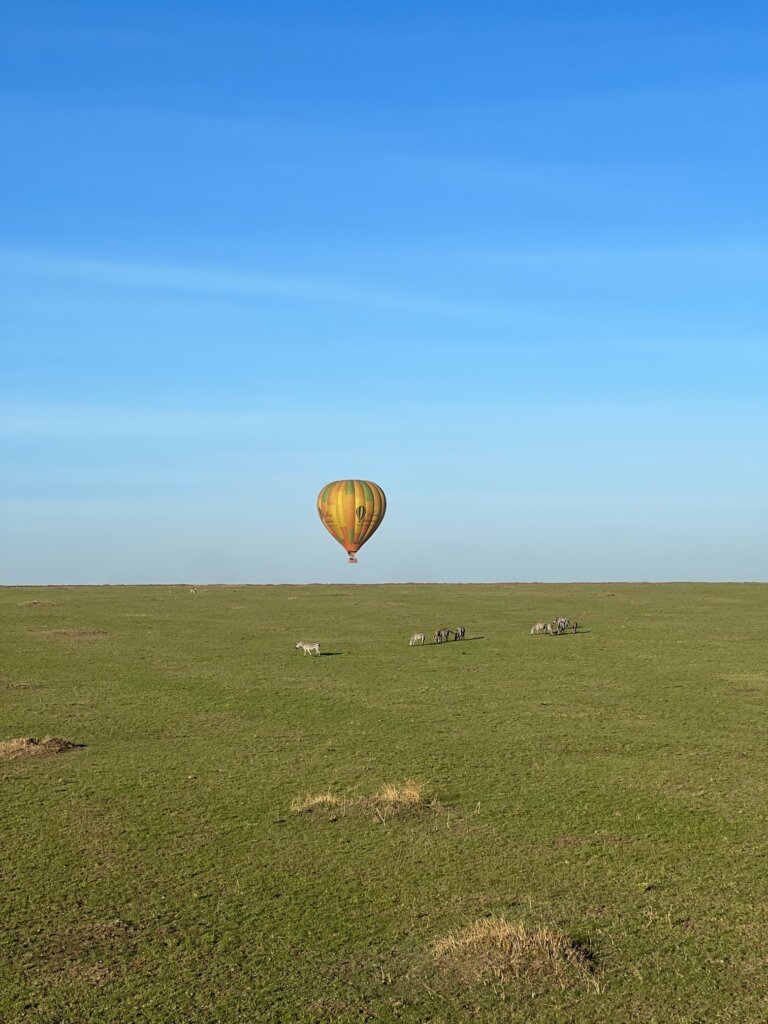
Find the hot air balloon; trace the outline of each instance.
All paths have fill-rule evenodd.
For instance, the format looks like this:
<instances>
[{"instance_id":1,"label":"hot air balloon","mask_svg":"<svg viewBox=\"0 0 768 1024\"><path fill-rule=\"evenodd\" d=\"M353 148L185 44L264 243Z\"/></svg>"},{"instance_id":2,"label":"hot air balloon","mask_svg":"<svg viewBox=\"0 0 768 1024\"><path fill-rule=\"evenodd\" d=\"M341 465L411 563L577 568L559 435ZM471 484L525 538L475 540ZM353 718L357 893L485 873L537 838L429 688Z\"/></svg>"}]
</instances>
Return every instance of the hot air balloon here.
<instances>
[{"instance_id":1,"label":"hot air balloon","mask_svg":"<svg viewBox=\"0 0 768 1024\"><path fill-rule=\"evenodd\" d=\"M331 482L322 488L317 500L317 508L322 523L335 539L342 545L349 555L349 563L357 563L356 554L378 528L386 512L386 498L382 488L370 481L351 479Z\"/></svg>"}]
</instances>

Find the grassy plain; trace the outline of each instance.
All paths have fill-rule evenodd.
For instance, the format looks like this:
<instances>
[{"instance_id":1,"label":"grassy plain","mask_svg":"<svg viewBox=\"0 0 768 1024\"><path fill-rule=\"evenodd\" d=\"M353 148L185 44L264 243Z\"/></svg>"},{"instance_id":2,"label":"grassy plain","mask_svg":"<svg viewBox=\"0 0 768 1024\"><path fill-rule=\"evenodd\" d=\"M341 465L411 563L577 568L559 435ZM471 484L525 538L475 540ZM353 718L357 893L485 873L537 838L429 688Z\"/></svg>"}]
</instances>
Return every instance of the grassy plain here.
<instances>
[{"instance_id":1,"label":"grassy plain","mask_svg":"<svg viewBox=\"0 0 768 1024\"><path fill-rule=\"evenodd\" d=\"M0 589L3 647L0 674L0 741L53 735L85 746L55 755L0 759L0 1022L52 1024L162 1022L478 1021L730 1024L768 1020L768 585L583 585L238 587L28 588ZM482 980L434 955L435 943L498 918L525 930L548 929L588 960L590 979L561 986L542 974L492 972ZM413 779L435 803L377 814L373 793ZM467 641L409 649L411 631L466 624ZM585 632L561 637L529 637L531 623L558 614L579 618ZM343 802L300 813L291 809L309 794L334 794ZM326 656L308 657L292 648L297 639L320 640Z\"/></svg>"}]
</instances>

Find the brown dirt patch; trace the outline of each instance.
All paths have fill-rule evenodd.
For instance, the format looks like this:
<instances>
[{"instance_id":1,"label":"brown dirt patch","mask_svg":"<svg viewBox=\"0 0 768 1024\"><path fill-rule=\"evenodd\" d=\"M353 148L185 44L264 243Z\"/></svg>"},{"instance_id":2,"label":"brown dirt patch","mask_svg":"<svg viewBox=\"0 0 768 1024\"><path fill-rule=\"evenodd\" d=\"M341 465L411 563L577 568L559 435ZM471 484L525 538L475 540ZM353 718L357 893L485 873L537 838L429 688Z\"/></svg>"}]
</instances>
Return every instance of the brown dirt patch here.
<instances>
[{"instance_id":1,"label":"brown dirt patch","mask_svg":"<svg viewBox=\"0 0 768 1024\"><path fill-rule=\"evenodd\" d=\"M22 607L57 607L56 603L48 601L30 600L32 601L21 602L19 606Z\"/></svg>"},{"instance_id":2,"label":"brown dirt patch","mask_svg":"<svg viewBox=\"0 0 768 1024\"><path fill-rule=\"evenodd\" d=\"M612 834L602 835L597 834L590 836L565 835L554 837L552 841L552 846L607 846L620 845L632 842L630 838Z\"/></svg>"},{"instance_id":3,"label":"brown dirt patch","mask_svg":"<svg viewBox=\"0 0 768 1024\"><path fill-rule=\"evenodd\" d=\"M343 1015L348 1013L352 1008L351 1004L345 1001L337 999L317 999L308 1004L307 1010L311 1016L311 1019L319 1024L332 1024L340 1019ZM368 1018L360 1016L361 1021ZM288 598L288 600L293 600L293 598Z\"/></svg>"},{"instance_id":4,"label":"brown dirt patch","mask_svg":"<svg viewBox=\"0 0 768 1024\"><path fill-rule=\"evenodd\" d=\"M31 757L48 756L72 750L83 746L61 738L48 736L41 739L34 737L19 738L7 741L0 741L0 760L9 760L21 757Z\"/></svg>"},{"instance_id":5,"label":"brown dirt patch","mask_svg":"<svg viewBox=\"0 0 768 1024\"><path fill-rule=\"evenodd\" d=\"M521 922L509 922L500 916L478 920L436 942L431 949L435 962L467 984L516 983L539 991L543 987L564 989L576 986L599 989L599 983L595 975L593 959L591 953L565 935L547 928L531 929Z\"/></svg>"},{"instance_id":6,"label":"brown dirt patch","mask_svg":"<svg viewBox=\"0 0 768 1024\"><path fill-rule=\"evenodd\" d=\"M38 967L49 977L62 983L73 980L96 987L101 987L126 974L136 959L140 935L132 924L118 920L103 922L87 922L62 930L51 930L42 937L42 949Z\"/></svg>"}]
</instances>

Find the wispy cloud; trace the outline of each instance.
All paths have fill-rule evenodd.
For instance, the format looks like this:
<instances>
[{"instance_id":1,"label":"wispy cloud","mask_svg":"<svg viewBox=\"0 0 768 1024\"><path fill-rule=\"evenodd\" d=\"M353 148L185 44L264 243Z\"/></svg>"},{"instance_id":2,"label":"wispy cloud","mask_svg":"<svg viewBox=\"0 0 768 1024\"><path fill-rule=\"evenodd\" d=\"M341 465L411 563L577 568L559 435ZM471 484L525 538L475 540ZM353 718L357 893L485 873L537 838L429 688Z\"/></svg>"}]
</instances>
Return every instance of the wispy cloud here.
<instances>
[{"instance_id":1,"label":"wispy cloud","mask_svg":"<svg viewBox=\"0 0 768 1024\"><path fill-rule=\"evenodd\" d=\"M352 282L245 272L226 269L63 257L5 249L0 251L0 268L7 272L15 272L130 289L259 296L286 300L359 306L449 318L501 323L541 322L541 313L522 304L499 306L480 304L469 301L448 301L411 293L373 289Z\"/></svg>"}]
</instances>

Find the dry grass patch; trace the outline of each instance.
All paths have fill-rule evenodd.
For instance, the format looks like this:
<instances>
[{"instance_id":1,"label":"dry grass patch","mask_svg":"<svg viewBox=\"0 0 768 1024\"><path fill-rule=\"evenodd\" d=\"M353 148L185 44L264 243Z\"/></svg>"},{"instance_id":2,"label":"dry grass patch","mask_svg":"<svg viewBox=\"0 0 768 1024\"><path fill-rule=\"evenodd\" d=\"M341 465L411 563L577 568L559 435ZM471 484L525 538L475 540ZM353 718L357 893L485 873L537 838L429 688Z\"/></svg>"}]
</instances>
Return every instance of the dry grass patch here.
<instances>
[{"instance_id":1,"label":"dry grass patch","mask_svg":"<svg viewBox=\"0 0 768 1024\"><path fill-rule=\"evenodd\" d=\"M7 741L0 741L0 759L7 760L29 756L47 756L75 749L80 745L61 738L48 736L41 739L34 737L19 738Z\"/></svg>"},{"instance_id":2,"label":"dry grass patch","mask_svg":"<svg viewBox=\"0 0 768 1024\"><path fill-rule=\"evenodd\" d=\"M499 916L476 921L436 942L432 948L434 959L440 965L450 970L467 983L521 983L534 989L550 986L562 989L582 985L599 991L599 983L595 976L592 958L589 952L564 935L546 928L532 929L519 922L510 923Z\"/></svg>"},{"instance_id":3,"label":"dry grass patch","mask_svg":"<svg viewBox=\"0 0 768 1024\"><path fill-rule=\"evenodd\" d=\"M330 792L315 794L308 793L303 796L295 798L291 803L291 810L295 813L303 814L323 811L341 806L344 802L343 799Z\"/></svg>"},{"instance_id":4,"label":"dry grass patch","mask_svg":"<svg viewBox=\"0 0 768 1024\"><path fill-rule=\"evenodd\" d=\"M36 600L29 600L31 601L21 602L19 607L53 607L57 606L55 602Z\"/></svg>"},{"instance_id":5,"label":"dry grass patch","mask_svg":"<svg viewBox=\"0 0 768 1024\"><path fill-rule=\"evenodd\" d=\"M329 792L314 794L309 793L294 799L291 804L291 808L294 813L311 813L332 811L334 815L368 814L385 823L390 815L427 813L439 810L441 806L437 801L425 799L425 786L421 783L409 779L401 784L390 784L383 787L374 795L354 798L341 797Z\"/></svg>"},{"instance_id":6,"label":"dry grass patch","mask_svg":"<svg viewBox=\"0 0 768 1024\"><path fill-rule=\"evenodd\" d=\"M423 802L424 795L424 784L411 780L407 780L400 785L390 784L385 786L371 798L381 804L389 806L396 805L415 806Z\"/></svg>"},{"instance_id":7,"label":"dry grass patch","mask_svg":"<svg viewBox=\"0 0 768 1024\"><path fill-rule=\"evenodd\" d=\"M438 801L426 798L424 784L413 780L408 780L403 783L386 785L371 797L364 798L359 802L362 809L369 811L380 821L385 822L389 816L412 816L420 817L442 810L442 806Z\"/></svg>"}]
</instances>

